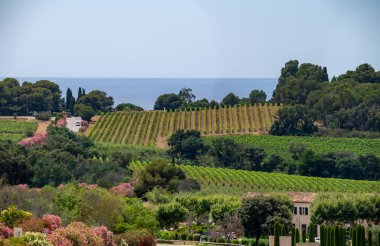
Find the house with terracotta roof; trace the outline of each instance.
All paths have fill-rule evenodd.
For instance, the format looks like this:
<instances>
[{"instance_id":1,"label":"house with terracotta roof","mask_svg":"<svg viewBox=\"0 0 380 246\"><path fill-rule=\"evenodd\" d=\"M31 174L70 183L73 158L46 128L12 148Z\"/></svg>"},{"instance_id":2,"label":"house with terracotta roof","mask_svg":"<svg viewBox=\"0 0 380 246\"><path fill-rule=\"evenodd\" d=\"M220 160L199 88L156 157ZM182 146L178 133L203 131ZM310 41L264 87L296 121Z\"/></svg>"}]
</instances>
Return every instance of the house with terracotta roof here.
<instances>
[{"instance_id":1,"label":"house with terracotta roof","mask_svg":"<svg viewBox=\"0 0 380 246\"><path fill-rule=\"evenodd\" d=\"M293 202L294 204L293 213L292 224L302 232L302 229L308 231L311 220L311 206L312 202L316 199L317 195L317 193L305 192L289 192L287 194ZM318 231L319 233L318 227L316 224L314 230L315 236L319 236Z\"/></svg>"}]
</instances>

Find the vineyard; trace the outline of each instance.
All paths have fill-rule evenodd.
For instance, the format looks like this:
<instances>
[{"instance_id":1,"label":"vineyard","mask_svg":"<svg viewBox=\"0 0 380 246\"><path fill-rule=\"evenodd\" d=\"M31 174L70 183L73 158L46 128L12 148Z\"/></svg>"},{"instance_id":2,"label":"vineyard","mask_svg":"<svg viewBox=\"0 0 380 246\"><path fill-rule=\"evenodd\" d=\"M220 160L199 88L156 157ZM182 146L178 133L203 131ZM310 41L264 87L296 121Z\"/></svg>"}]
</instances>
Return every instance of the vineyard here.
<instances>
[{"instance_id":1,"label":"vineyard","mask_svg":"<svg viewBox=\"0 0 380 246\"><path fill-rule=\"evenodd\" d=\"M101 116L92 128L86 134L92 139L99 142L149 146L155 146L159 138L163 139L170 135L178 129L192 129L200 131L202 135L248 134L258 132L265 132L269 130L274 120L274 116L280 106L268 104L260 105L252 106L239 106L219 108L206 108L199 110L157 111L142 111L122 112L108 113Z\"/></svg>"},{"instance_id":2,"label":"vineyard","mask_svg":"<svg viewBox=\"0 0 380 246\"><path fill-rule=\"evenodd\" d=\"M27 136L32 136L37 127L37 122L26 121L22 121L10 120L0 119L0 140L3 140L18 141Z\"/></svg>"},{"instance_id":3,"label":"vineyard","mask_svg":"<svg viewBox=\"0 0 380 246\"><path fill-rule=\"evenodd\" d=\"M199 166L180 165L181 169L184 170L187 176L196 180L201 184L201 192L205 194L220 194L239 195L246 192L250 192L261 191L265 192L272 191L282 191L317 192L329 191L340 192L380 192L380 181L364 181L344 179L310 177L284 174L280 173L271 173L240 170L221 168L215 168ZM140 170L145 164L138 161L130 163L133 170Z\"/></svg>"},{"instance_id":4,"label":"vineyard","mask_svg":"<svg viewBox=\"0 0 380 246\"><path fill-rule=\"evenodd\" d=\"M305 144L307 148L319 153L340 152L348 151L359 155L372 154L380 157L380 139L343 138L323 137L297 136L282 136L260 135L238 135L234 136L223 136L223 138L232 138L237 142L263 148L268 155L275 154L279 155L286 159L291 160L291 155L289 152L289 145L292 143L301 143ZM204 142L209 143L214 139L219 137L206 137Z\"/></svg>"}]
</instances>

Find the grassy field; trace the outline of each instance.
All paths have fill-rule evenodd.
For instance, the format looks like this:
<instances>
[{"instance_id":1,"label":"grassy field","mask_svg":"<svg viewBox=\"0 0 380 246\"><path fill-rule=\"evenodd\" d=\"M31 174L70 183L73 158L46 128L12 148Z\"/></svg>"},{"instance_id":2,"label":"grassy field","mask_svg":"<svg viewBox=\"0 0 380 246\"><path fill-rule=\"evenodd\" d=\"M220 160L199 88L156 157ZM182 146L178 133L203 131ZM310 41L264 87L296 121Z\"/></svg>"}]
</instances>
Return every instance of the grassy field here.
<instances>
[{"instance_id":1,"label":"grassy field","mask_svg":"<svg viewBox=\"0 0 380 246\"><path fill-rule=\"evenodd\" d=\"M32 136L34 133L37 127L38 123L34 121L26 121L10 120L0 119L0 140L3 140L18 141L28 136Z\"/></svg>"},{"instance_id":2,"label":"grassy field","mask_svg":"<svg viewBox=\"0 0 380 246\"><path fill-rule=\"evenodd\" d=\"M188 177L196 179L201 184L201 192L205 194L220 194L237 195L249 192L261 191L265 192L276 191L282 192L286 191L319 192L329 191L336 192L380 192L380 181L367 181L343 179L310 177L294 175L290 175L281 173L271 173L240 170L221 168L215 168L198 166L180 165ZM131 164L132 169L137 170L141 169L145 164L138 161Z\"/></svg>"},{"instance_id":3,"label":"grassy field","mask_svg":"<svg viewBox=\"0 0 380 246\"><path fill-rule=\"evenodd\" d=\"M87 132L87 136L96 141L101 142L148 146L156 146L160 142L165 141L165 138L174 132L179 129L194 129L200 131L203 136L213 135L238 134L249 134L267 132L270 128L274 120L274 116L280 106L276 105L265 104L253 106L227 107L218 109L214 108L205 108L201 110L183 111L152 111L130 112L123 112L109 113L101 116L97 122Z\"/></svg>"},{"instance_id":4,"label":"grassy field","mask_svg":"<svg viewBox=\"0 0 380 246\"><path fill-rule=\"evenodd\" d=\"M380 157L380 139L343 138L323 137L280 136L261 135L236 135L232 136L223 136L223 138L231 138L240 143L242 143L264 148L267 154L276 154L290 160L289 145L292 143L304 143L308 148L313 150L318 153L339 152L347 151L358 154L374 154ZM206 137L204 142L209 143L216 137Z\"/></svg>"}]
</instances>

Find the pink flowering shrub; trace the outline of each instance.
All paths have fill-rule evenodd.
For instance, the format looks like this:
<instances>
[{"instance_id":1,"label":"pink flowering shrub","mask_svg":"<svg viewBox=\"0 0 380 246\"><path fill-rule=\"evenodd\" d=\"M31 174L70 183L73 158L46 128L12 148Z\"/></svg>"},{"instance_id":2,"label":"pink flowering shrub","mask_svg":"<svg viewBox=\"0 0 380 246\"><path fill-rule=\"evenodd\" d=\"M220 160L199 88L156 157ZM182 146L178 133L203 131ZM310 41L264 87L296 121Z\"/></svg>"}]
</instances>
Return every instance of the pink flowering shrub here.
<instances>
[{"instance_id":1,"label":"pink flowering shrub","mask_svg":"<svg viewBox=\"0 0 380 246\"><path fill-rule=\"evenodd\" d=\"M133 186L129 183L122 183L118 185L111 188L109 191L115 194L116 194L122 195L128 197L133 197L134 195Z\"/></svg>"},{"instance_id":2,"label":"pink flowering shrub","mask_svg":"<svg viewBox=\"0 0 380 246\"><path fill-rule=\"evenodd\" d=\"M62 118L60 119L56 122L56 126L59 127L65 127L66 125L66 118Z\"/></svg>"},{"instance_id":3,"label":"pink flowering shrub","mask_svg":"<svg viewBox=\"0 0 380 246\"><path fill-rule=\"evenodd\" d=\"M49 242L56 246L73 246L73 244L68 239L61 235L56 233L52 233L54 234L49 234L46 239Z\"/></svg>"},{"instance_id":4,"label":"pink flowering shrub","mask_svg":"<svg viewBox=\"0 0 380 246\"><path fill-rule=\"evenodd\" d=\"M13 230L12 230L8 227L4 225L4 224L0 222L0 239L4 238L6 239L12 237L13 237Z\"/></svg>"},{"instance_id":5,"label":"pink flowering shrub","mask_svg":"<svg viewBox=\"0 0 380 246\"><path fill-rule=\"evenodd\" d=\"M31 138L27 138L20 141L19 144L25 146L25 147L29 147L33 145L40 145L44 143L47 137L47 136L46 132L45 134L36 134Z\"/></svg>"},{"instance_id":6,"label":"pink flowering shrub","mask_svg":"<svg viewBox=\"0 0 380 246\"><path fill-rule=\"evenodd\" d=\"M54 231L53 232L49 238L49 240L52 238L58 238L63 237L70 241L72 245L76 245L81 246L83 245L100 246L104 245L104 242L102 238L98 236L96 236L92 229L81 222L75 222L71 223L66 227L59 228Z\"/></svg>"},{"instance_id":7,"label":"pink flowering shrub","mask_svg":"<svg viewBox=\"0 0 380 246\"><path fill-rule=\"evenodd\" d=\"M50 231L53 231L61 227L61 218L59 216L47 214L48 215L44 215L42 218L46 223L47 226Z\"/></svg>"},{"instance_id":8,"label":"pink flowering shrub","mask_svg":"<svg viewBox=\"0 0 380 246\"><path fill-rule=\"evenodd\" d=\"M100 187L96 184L91 184L81 183L80 182L79 187L91 189L96 189Z\"/></svg>"},{"instance_id":9,"label":"pink flowering shrub","mask_svg":"<svg viewBox=\"0 0 380 246\"><path fill-rule=\"evenodd\" d=\"M18 188L27 190L28 188L29 190L29 186L26 184L21 184L17 185Z\"/></svg>"},{"instance_id":10,"label":"pink flowering shrub","mask_svg":"<svg viewBox=\"0 0 380 246\"><path fill-rule=\"evenodd\" d=\"M104 242L103 246L113 246L115 245L113 241L113 233L107 229L108 228L104 226L101 226L93 228L93 232L96 233L94 234L102 238Z\"/></svg>"}]
</instances>

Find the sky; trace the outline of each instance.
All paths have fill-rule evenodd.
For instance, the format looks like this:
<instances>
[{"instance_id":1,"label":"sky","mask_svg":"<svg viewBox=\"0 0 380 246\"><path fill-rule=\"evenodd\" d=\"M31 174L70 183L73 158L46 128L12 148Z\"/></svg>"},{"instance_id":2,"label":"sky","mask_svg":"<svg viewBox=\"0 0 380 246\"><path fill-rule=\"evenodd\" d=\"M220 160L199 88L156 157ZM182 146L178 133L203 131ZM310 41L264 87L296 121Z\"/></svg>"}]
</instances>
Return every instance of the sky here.
<instances>
[{"instance_id":1,"label":"sky","mask_svg":"<svg viewBox=\"0 0 380 246\"><path fill-rule=\"evenodd\" d=\"M278 77L285 62L292 59L298 59L301 63L308 62L328 67L329 76L338 75L363 63L368 63L380 71L380 0L372 0L201 0L0 0L0 76L59 77L117 77L168 78L251 78Z\"/></svg>"}]
</instances>

